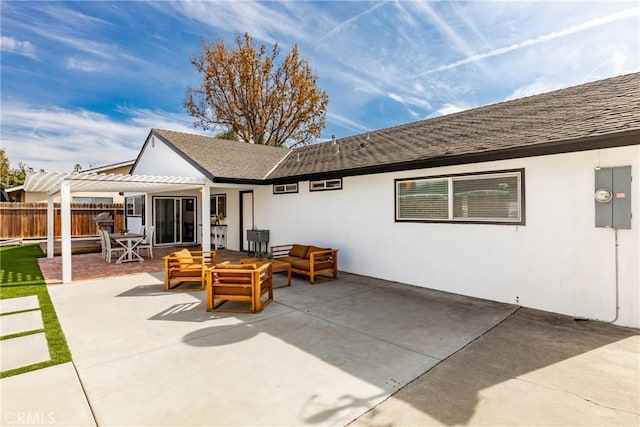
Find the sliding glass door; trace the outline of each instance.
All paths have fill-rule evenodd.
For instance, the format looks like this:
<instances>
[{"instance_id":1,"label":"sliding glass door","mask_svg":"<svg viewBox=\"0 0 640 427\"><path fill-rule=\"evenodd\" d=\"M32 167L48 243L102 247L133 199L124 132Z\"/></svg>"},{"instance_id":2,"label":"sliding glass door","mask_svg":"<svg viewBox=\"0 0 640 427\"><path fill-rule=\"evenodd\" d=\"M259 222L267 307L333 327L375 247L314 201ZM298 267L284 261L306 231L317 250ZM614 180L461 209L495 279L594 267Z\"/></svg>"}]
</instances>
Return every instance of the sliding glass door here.
<instances>
[{"instance_id":1,"label":"sliding glass door","mask_svg":"<svg viewBox=\"0 0 640 427\"><path fill-rule=\"evenodd\" d=\"M196 197L154 197L154 223L156 227L156 244L160 245L167 244L196 243Z\"/></svg>"}]
</instances>

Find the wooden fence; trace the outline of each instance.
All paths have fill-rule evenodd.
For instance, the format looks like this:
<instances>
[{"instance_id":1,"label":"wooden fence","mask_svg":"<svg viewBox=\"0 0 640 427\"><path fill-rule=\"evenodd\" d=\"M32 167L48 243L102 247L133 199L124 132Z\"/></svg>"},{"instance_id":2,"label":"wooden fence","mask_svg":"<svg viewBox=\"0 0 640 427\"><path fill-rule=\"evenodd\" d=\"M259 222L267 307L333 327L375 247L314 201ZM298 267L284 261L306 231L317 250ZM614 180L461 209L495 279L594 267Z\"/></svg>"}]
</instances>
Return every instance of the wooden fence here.
<instances>
[{"instance_id":1,"label":"wooden fence","mask_svg":"<svg viewBox=\"0 0 640 427\"><path fill-rule=\"evenodd\" d=\"M2 202L0 206L0 238L47 238L47 203ZM71 203L71 233L74 237L98 235L98 227L94 219L100 212L110 212L114 221L113 230L118 231L124 228L124 215L123 204L95 204ZM60 203L54 203L54 236L58 238L61 234Z\"/></svg>"}]
</instances>

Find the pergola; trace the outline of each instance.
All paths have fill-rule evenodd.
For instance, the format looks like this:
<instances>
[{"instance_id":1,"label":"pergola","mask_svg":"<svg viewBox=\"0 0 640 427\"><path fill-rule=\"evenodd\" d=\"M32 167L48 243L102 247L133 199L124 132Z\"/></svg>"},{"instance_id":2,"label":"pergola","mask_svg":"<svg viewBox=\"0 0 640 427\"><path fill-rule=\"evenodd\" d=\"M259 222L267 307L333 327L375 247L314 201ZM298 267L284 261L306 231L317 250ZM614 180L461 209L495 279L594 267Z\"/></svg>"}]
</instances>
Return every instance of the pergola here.
<instances>
[{"instance_id":1,"label":"pergola","mask_svg":"<svg viewBox=\"0 0 640 427\"><path fill-rule=\"evenodd\" d=\"M191 189L199 189L202 194L202 200L207 201L210 196L210 186L206 179L200 178L168 176L101 174L82 172L67 173L51 172L38 172L27 175L23 190L34 192L47 192L47 257L52 258L54 254L54 197L60 193L61 228L62 282L67 283L72 283L71 218L71 193L76 192L135 192L144 193L148 199L150 193L173 190L177 191ZM201 242L203 250L207 251L211 248L210 221L202 221L202 235ZM210 218L210 203L202 202L202 218ZM147 206L151 206L147 200Z\"/></svg>"}]
</instances>

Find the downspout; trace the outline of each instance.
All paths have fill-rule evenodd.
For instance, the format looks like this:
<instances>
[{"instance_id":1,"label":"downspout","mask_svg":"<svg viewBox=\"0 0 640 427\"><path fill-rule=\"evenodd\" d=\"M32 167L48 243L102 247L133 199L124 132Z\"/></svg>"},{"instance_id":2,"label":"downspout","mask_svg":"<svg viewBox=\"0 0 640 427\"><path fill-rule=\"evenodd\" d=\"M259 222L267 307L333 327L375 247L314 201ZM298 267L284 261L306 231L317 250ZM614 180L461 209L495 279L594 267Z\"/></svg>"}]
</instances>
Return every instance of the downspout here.
<instances>
[{"instance_id":1,"label":"downspout","mask_svg":"<svg viewBox=\"0 0 640 427\"><path fill-rule=\"evenodd\" d=\"M615 261L615 315L614 319L605 323L613 323L618 320L619 314L619 261L618 250L619 246L618 237L618 229L614 227L615 253L614 257Z\"/></svg>"}]
</instances>

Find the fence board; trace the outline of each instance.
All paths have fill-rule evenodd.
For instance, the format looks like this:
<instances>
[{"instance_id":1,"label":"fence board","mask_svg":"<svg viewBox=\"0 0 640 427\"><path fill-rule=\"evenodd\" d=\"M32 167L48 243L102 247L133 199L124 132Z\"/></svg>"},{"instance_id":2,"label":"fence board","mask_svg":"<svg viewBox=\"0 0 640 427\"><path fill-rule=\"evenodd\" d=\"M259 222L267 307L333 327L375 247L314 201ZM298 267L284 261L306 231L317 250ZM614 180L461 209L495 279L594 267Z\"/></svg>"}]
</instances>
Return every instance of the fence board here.
<instances>
[{"instance_id":1,"label":"fence board","mask_svg":"<svg viewBox=\"0 0 640 427\"><path fill-rule=\"evenodd\" d=\"M0 205L0 238L47 238L47 203L3 202ZM99 204L71 203L71 232L74 237L98 235L98 228L94 220L95 216L103 212L110 212L114 220L114 231L124 229L124 204ZM54 236L59 237L61 233L60 204L54 203Z\"/></svg>"}]
</instances>

